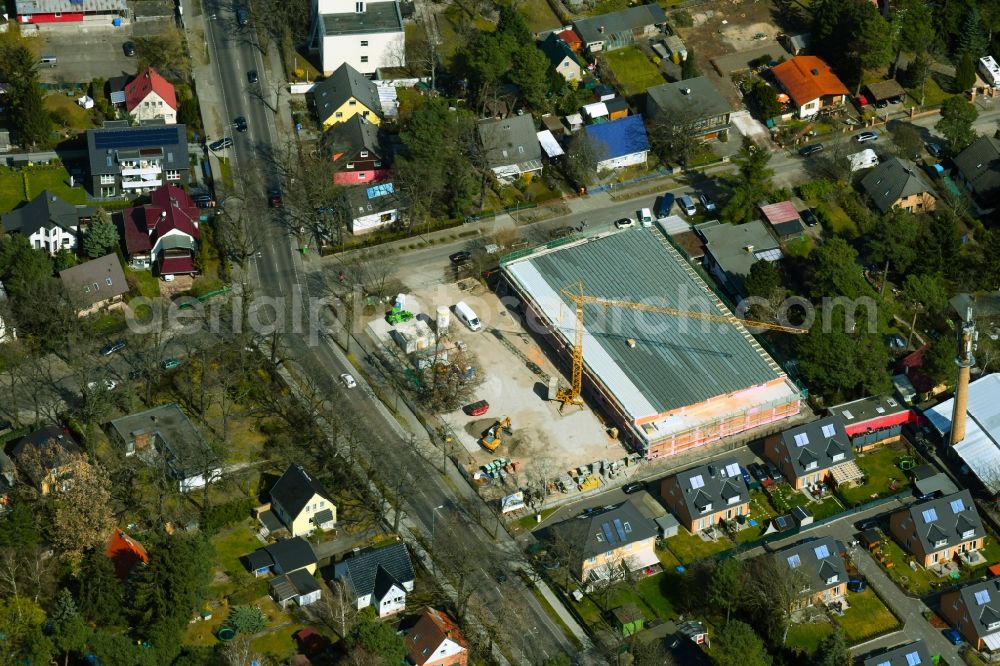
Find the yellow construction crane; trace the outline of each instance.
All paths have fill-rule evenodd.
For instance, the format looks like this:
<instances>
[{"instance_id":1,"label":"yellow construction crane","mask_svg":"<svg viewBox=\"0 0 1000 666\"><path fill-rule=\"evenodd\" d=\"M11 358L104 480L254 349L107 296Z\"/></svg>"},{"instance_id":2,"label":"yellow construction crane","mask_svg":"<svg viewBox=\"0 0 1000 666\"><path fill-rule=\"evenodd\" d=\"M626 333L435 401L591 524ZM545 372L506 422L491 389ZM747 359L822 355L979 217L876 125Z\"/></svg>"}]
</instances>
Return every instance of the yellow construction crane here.
<instances>
[{"instance_id":1,"label":"yellow construction crane","mask_svg":"<svg viewBox=\"0 0 1000 666\"><path fill-rule=\"evenodd\" d=\"M708 314L703 312L683 310L674 308L599 297L586 294L582 283L579 283L579 292L574 292L564 288L560 292L575 304L576 319L575 342L573 349L572 386L568 389L560 389L556 397L564 407L568 404L582 404L583 353L584 305L589 304L603 305L607 308L615 307L653 313L733 325L743 324L748 326L790 333L805 333L807 329L765 322L739 319L733 315L728 316Z\"/></svg>"}]
</instances>

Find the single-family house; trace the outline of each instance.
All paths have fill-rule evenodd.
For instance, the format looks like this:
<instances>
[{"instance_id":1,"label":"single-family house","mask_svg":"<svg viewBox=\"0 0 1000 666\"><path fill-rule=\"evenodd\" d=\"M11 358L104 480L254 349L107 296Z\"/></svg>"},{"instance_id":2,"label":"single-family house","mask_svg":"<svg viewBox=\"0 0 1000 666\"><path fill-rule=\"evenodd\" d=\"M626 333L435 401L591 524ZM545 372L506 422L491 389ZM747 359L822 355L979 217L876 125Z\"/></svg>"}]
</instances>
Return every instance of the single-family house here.
<instances>
[{"instance_id":1,"label":"single-family house","mask_svg":"<svg viewBox=\"0 0 1000 666\"><path fill-rule=\"evenodd\" d=\"M122 297L130 291L117 253L108 255L76 265L59 272L59 277L72 305L80 316L85 316L104 308L122 307Z\"/></svg>"},{"instance_id":2,"label":"single-family house","mask_svg":"<svg viewBox=\"0 0 1000 666\"><path fill-rule=\"evenodd\" d=\"M285 608L293 602L300 607L309 605L319 600L321 596L321 589L315 577L304 568L272 578L269 582L269 593L274 600L281 608Z\"/></svg>"},{"instance_id":3,"label":"single-family house","mask_svg":"<svg viewBox=\"0 0 1000 666\"><path fill-rule=\"evenodd\" d=\"M178 104L174 86L153 68L147 66L136 75L124 88L126 112L136 120L161 120L166 124L176 124L177 118Z\"/></svg>"},{"instance_id":4,"label":"single-family house","mask_svg":"<svg viewBox=\"0 0 1000 666\"><path fill-rule=\"evenodd\" d=\"M797 490L814 486L832 481L838 484L860 479L862 475L855 462L853 448L840 419L835 416L829 416L806 424L789 429L777 435L773 435L765 439L764 452L766 458L779 468L792 487Z\"/></svg>"},{"instance_id":5,"label":"single-family house","mask_svg":"<svg viewBox=\"0 0 1000 666\"><path fill-rule=\"evenodd\" d=\"M707 77L700 76L671 83L666 83L650 87L646 92L646 117L651 125L664 126L676 131L681 131L703 140L714 140L729 129L732 109L729 103L712 84Z\"/></svg>"},{"instance_id":6,"label":"single-family house","mask_svg":"<svg viewBox=\"0 0 1000 666\"><path fill-rule=\"evenodd\" d=\"M598 171L612 170L646 163L650 146L641 115L633 115L609 122L586 126L585 131L596 157Z\"/></svg>"},{"instance_id":7,"label":"single-family house","mask_svg":"<svg viewBox=\"0 0 1000 666\"><path fill-rule=\"evenodd\" d=\"M953 159L961 181L982 210L990 210L995 208L1000 197L1000 138L993 136L981 136Z\"/></svg>"},{"instance_id":8,"label":"single-family house","mask_svg":"<svg viewBox=\"0 0 1000 666\"><path fill-rule=\"evenodd\" d=\"M771 227L775 235L782 241L800 237L804 232L805 228L801 220L800 214L790 200L776 203L760 205L759 208L762 215Z\"/></svg>"},{"instance_id":9,"label":"single-family house","mask_svg":"<svg viewBox=\"0 0 1000 666\"><path fill-rule=\"evenodd\" d=\"M541 147L538 141L534 121L530 114L523 114L500 119L487 119L479 122L477 128L480 142L485 152L487 162L497 179L503 182L510 182L527 174L541 173L543 167L541 159Z\"/></svg>"},{"instance_id":10,"label":"single-family house","mask_svg":"<svg viewBox=\"0 0 1000 666\"><path fill-rule=\"evenodd\" d=\"M334 72L343 64L347 64L365 75L375 75L380 68L405 66L405 36L400 3L393 1L368 2L364 0L312 0L312 22L310 48L320 53L320 68L325 75Z\"/></svg>"},{"instance_id":11,"label":"single-family house","mask_svg":"<svg viewBox=\"0 0 1000 666\"><path fill-rule=\"evenodd\" d=\"M108 428L112 441L121 447L126 457L138 454L148 463L162 467L167 475L177 483L181 493L202 487L219 479L222 472L222 465L217 455L202 438L195 427L176 403L170 403L112 420Z\"/></svg>"},{"instance_id":12,"label":"single-family house","mask_svg":"<svg viewBox=\"0 0 1000 666\"><path fill-rule=\"evenodd\" d=\"M380 228L388 227L401 221L405 203L402 193L397 191L393 182L386 182L349 188L341 196L347 211L348 226L352 234L365 234Z\"/></svg>"},{"instance_id":13,"label":"single-family house","mask_svg":"<svg viewBox=\"0 0 1000 666\"><path fill-rule=\"evenodd\" d=\"M356 114L346 121L333 125L327 132L325 138L329 153L334 166L333 180L336 185L349 186L386 180L391 174L389 167L391 152L389 148L382 140L378 125L370 122L360 114Z\"/></svg>"},{"instance_id":14,"label":"single-family house","mask_svg":"<svg viewBox=\"0 0 1000 666\"><path fill-rule=\"evenodd\" d=\"M116 19L122 21L129 20L131 16L126 0L14 0L15 15L19 24L41 25L51 23L79 23L108 26Z\"/></svg>"},{"instance_id":15,"label":"single-family house","mask_svg":"<svg viewBox=\"0 0 1000 666\"><path fill-rule=\"evenodd\" d=\"M128 121L107 121L102 128L87 130L88 172L93 197L106 198L121 196L133 197L148 193L166 183L184 187L189 181L190 164L186 128L183 124L165 125L162 121L149 121L136 127L131 126Z\"/></svg>"},{"instance_id":16,"label":"single-family house","mask_svg":"<svg viewBox=\"0 0 1000 666\"><path fill-rule=\"evenodd\" d=\"M911 505L891 514L889 524L891 534L896 540L922 566L927 567L948 562L959 557L965 564L973 565L985 560L978 552L984 544L985 530L969 491L962 491Z\"/></svg>"},{"instance_id":17,"label":"single-family house","mask_svg":"<svg viewBox=\"0 0 1000 666\"><path fill-rule=\"evenodd\" d=\"M48 426L34 431L17 441L9 451L10 458L24 479L43 496L66 489L71 482L73 465L83 458L83 453L67 429L56 426Z\"/></svg>"},{"instance_id":18,"label":"single-family house","mask_svg":"<svg viewBox=\"0 0 1000 666\"><path fill-rule=\"evenodd\" d=\"M661 485L661 496L680 523L686 527L692 534L715 526L721 522L731 521L742 515L749 515L749 491L741 472L739 463L734 459L724 459L719 461L689 469L664 479Z\"/></svg>"},{"instance_id":19,"label":"single-family house","mask_svg":"<svg viewBox=\"0 0 1000 666\"><path fill-rule=\"evenodd\" d=\"M344 581L358 610L371 606L375 608L378 617L383 618L402 611L405 607L407 593L413 591L415 577L411 560L405 544L398 542L388 546L365 549L354 553L335 565L335 579Z\"/></svg>"},{"instance_id":20,"label":"single-family house","mask_svg":"<svg viewBox=\"0 0 1000 666\"><path fill-rule=\"evenodd\" d=\"M200 211L188 193L175 185L164 184L150 194L150 203L140 207L126 208L116 219L123 243L125 256L132 268L138 269L154 267L159 276L198 273L195 262L200 238L199 221Z\"/></svg>"},{"instance_id":21,"label":"single-family house","mask_svg":"<svg viewBox=\"0 0 1000 666\"><path fill-rule=\"evenodd\" d=\"M330 77L316 83L312 91L317 117L325 130L338 123L344 122L358 114L373 125L381 124L382 118L382 110L376 84L345 62L337 68Z\"/></svg>"},{"instance_id":22,"label":"single-family house","mask_svg":"<svg viewBox=\"0 0 1000 666\"><path fill-rule=\"evenodd\" d=\"M931 666L934 662L922 638L912 642L886 649L882 649L865 655L861 657L860 666Z\"/></svg>"},{"instance_id":23,"label":"single-family house","mask_svg":"<svg viewBox=\"0 0 1000 666\"><path fill-rule=\"evenodd\" d=\"M651 520L643 515L637 506L629 499L602 511L597 511L583 517L575 517L554 525L551 529L552 535L560 538L574 550L570 564L580 581L586 583L604 583L619 577L622 568L627 567L631 571L637 571L658 562L655 550L656 529Z\"/></svg>"},{"instance_id":24,"label":"single-family house","mask_svg":"<svg viewBox=\"0 0 1000 666\"><path fill-rule=\"evenodd\" d=\"M913 163L908 160L896 157L891 157L881 162L861 180L861 186L881 213L885 213L894 208L899 208L914 213L922 213L934 210L938 196L921 170L917 169Z\"/></svg>"},{"instance_id":25,"label":"single-family house","mask_svg":"<svg viewBox=\"0 0 1000 666\"><path fill-rule=\"evenodd\" d=\"M773 557L791 572L792 576L800 578L802 594L792 605L793 610L832 602L846 595L848 579L846 564L842 554L845 550L842 544L832 537L824 536L812 540L808 539L764 557Z\"/></svg>"},{"instance_id":26,"label":"single-family house","mask_svg":"<svg viewBox=\"0 0 1000 666\"><path fill-rule=\"evenodd\" d=\"M121 529L116 527L113 532L105 548L105 555L111 560L118 578L124 580L128 578L139 564L148 564L149 558L147 551L139 542L124 533Z\"/></svg>"},{"instance_id":27,"label":"single-family house","mask_svg":"<svg viewBox=\"0 0 1000 666\"><path fill-rule=\"evenodd\" d=\"M45 250L54 257L62 249L71 250L76 247L78 234L81 226L89 222L94 212L91 208L71 205L46 189L33 199L21 207L0 216L4 231L8 234L18 234L24 236L33 248Z\"/></svg>"},{"instance_id":28,"label":"single-family house","mask_svg":"<svg viewBox=\"0 0 1000 666\"><path fill-rule=\"evenodd\" d=\"M582 81L585 65L569 45L564 42L556 33L551 33L538 45L555 70L567 81Z\"/></svg>"},{"instance_id":29,"label":"single-family house","mask_svg":"<svg viewBox=\"0 0 1000 666\"><path fill-rule=\"evenodd\" d=\"M821 109L830 107L843 106L849 93L846 87L823 60L815 56L798 55L775 66L770 71L783 91L788 94L798 112L799 117L804 118L814 115Z\"/></svg>"},{"instance_id":30,"label":"single-family house","mask_svg":"<svg viewBox=\"0 0 1000 666\"><path fill-rule=\"evenodd\" d=\"M579 35L571 28L556 33L560 40L567 44L573 52L579 54L583 48L583 43Z\"/></svg>"},{"instance_id":31,"label":"single-family house","mask_svg":"<svg viewBox=\"0 0 1000 666\"><path fill-rule=\"evenodd\" d=\"M294 537L286 539L282 539L258 549L247 556L248 569L256 578L271 574L279 576L302 570L311 575L315 573L318 565L318 561L311 544L303 537Z\"/></svg>"},{"instance_id":32,"label":"single-family house","mask_svg":"<svg viewBox=\"0 0 1000 666\"><path fill-rule=\"evenodd\" d=\"M404 639L408 662L414 666L466 666L468 662L468 646L455 622L446 614L428 606L422 612L415 624L407 631Z\"/></svg>"},{"instance_id":33,"label":"single-family house","mask_svg":"<svg viewBox=\"0 0 1000 666\"><path fill-rule=\"evenodd\" d=\"M620 11L597 15L575 21L573 25L582 42L590 53L613 50L634 44L637 39L655 36L666 22L666 16L662 8L656 4L634 6Z\"/></svg>"},{"instance_id":34,"label":"single-family house","mask_svg":"<svg viewBox=\"0 0 1000 666\"><path fill-rule=\"evenodd\" d=\"M901 438L903 425L918 423L919 417L916 412L892 396L872 396L833 406L828 409L829 413L836 416L843 422L845 430L856 452L864 452L881 445L895 442Z\"/></svg>"},{"instance_id":35,"label":"single-family house","mask_svg":"<svg viewBox=\"0 0 1000 666\"><path fill-rule=\"evenodd\" d=\"M336 522L336 507L322 483L297 464L291 464L270 490L270 503L259 510L258 517L263 526L263 536L282 528L286 529L290 536L307 536L317 529L327 531L333 528Z\"/></svg>"},{"instance_id":36,"label":"single-family house","mask_svg":"<svg viewBox=\"0 0 1000 666\"><path fill-rule=\"evenodd\" d=\"M779 243L764 223L758 219L740 225L720 224L717 220L700 224L695 227L695 233L704 241L703 252L703 263L706 269L722 286L730 295L742 297L745 293L744 283L753 264L760 260L775 262L784 258Z\"/></svg>"},{"instance_id":37,"label":"single-family house","mask_svg":"<svg viewBox=\"0 0 1000 666\"><path fill-rule=\"evenodd\" d=\"M949 622L976 650L994 653L1000 650L1000 578L994 578L972 582L957 589L942 593L939 603L939 615Z\"/></svg>"}]
</instances>

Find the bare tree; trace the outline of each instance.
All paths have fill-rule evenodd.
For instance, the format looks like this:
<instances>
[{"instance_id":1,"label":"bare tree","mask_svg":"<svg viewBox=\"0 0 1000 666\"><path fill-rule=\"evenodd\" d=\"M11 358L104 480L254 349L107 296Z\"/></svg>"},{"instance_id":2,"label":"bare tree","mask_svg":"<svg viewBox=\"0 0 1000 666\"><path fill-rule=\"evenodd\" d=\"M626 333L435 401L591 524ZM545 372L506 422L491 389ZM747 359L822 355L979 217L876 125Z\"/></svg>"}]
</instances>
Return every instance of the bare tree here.
<instances>
[{"instance_id":1,"label":"bare tree","mask_svg":"<svg viewBox=\"0 0 1000 666\"><path fill-rule=\"evenodd\" d=\"M278 212L281 223L292 233L297 235L307 243L312 240L342 243L346 219L343 198L343 188L334 183L334 167L327 148L321 147L304 152L298 144L290 142L278 148L269 157L284 184L282 208Z\"/></svg>"},{"instance_id":2,"label":"bare tree","mask_svg":"<svg viewBox=\"0 0 1000 666\"><path fill-rule=\"evenodd\" d=\"M764 633L775 643L784 644L792 612L808 589L808 582L802 570L790 568L777 554L766 554L753 559L749 566L750 574L744 587L743 604L755 619L755 626L766 628Z\"/></svg>"},{"instance_id":3,"label":"bare tree","mask_svg":"<svg viewBox=\"0 0 1000 666\"><path fill-rule=\"evenodd\" d=\"M236 637L222 648L222 655L225 661L228 666L251 666L251 664L257 664L262 662L262 656L252 648L252 637L238 632Z\"/></svg>"},{"instance_id":4,"label":"bare tree","mask_svg":"<svg viewBox=\"0 0 1000 666\"><path fill-rule=\"evenodd\" d=\"M456 612L459 619L464 618L475 587L474 576L479 566L478 559L479 553L470 552L470 541L461 536L469 529L451 514L437 520L432 549L436 563L440 566L440 572L454 588L456 599Z\"/></svg>"},{"instance_id":5,"label":"bare tree","mask_svg":"<svg viewBox=\"0 0 1000 666\"><path fill-rule=\"evenodd\" d=\"M345 638L352 629L358 613L356 604L352 598L344 581L338 580L320 584L327 588L321 598L321 602L306 607L306 614L325 625L340 636Z\"/></svg>"},{"instance_id":6,"label":"bare tree","mask_svg":"<svg viewBox=\"0 0 1000 666\"><path fill-rule=\"evenodd\" d=\"M218 226L222 243L227 252L238 262L242 265L249 259L255 256L261 249L263 240L267 234L266 223L261 215L249 214L245 206L227 206L221 215L217 216Z\"/></svg>"}]
</instances>

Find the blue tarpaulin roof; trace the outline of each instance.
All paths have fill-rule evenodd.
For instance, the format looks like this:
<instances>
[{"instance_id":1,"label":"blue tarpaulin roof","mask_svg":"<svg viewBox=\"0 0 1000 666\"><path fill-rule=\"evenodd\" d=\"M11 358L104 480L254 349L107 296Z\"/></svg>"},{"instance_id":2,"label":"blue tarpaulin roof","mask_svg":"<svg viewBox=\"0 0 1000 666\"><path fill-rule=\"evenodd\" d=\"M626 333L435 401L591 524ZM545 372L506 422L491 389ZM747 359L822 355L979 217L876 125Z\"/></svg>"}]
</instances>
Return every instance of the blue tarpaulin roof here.
<instances>
[{"instance_id":1,"label":"blue tarpaulin roof","mask_svg":"<svg viewBox=\"0 0 1000 666\"><path fill-rule=\"evenodd\" d=\"M633 115L606 123L587 126L586 131L589 138L594 147L599 150L599 160L610 159L649 150L650 146L641 115Z\"/></svg>"}]
</instances>

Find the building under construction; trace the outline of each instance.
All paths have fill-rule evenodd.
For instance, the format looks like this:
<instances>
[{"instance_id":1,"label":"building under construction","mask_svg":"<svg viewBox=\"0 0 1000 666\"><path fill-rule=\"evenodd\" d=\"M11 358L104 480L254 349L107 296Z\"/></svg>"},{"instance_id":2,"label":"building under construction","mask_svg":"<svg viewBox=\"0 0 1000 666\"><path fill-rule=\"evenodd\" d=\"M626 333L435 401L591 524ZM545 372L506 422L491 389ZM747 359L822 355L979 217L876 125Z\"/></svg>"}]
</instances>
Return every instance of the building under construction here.
<instances>
[{"instance_id":1,"label":"building under construction","mask_svg":"<svg viewBox=\"0 0 1000 666\"><path fill-rule=\"evenodd\" d=\"M506 287L521 300L526 327L544 336L569 368L577 329L576 303L564 290L584 293L623 304L619 307L591 303L583 306L582 364L584 394L618 425L622 442L648 458L670 456L798 414L804 395L657 228L643 228L560 243L509 256L501 263ZM705 313L726 322L710 322L635 308L635 304Z\"/></svg>"}]
</instances>

